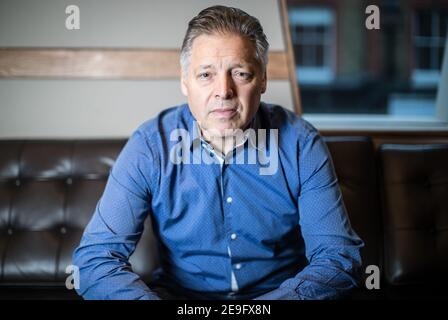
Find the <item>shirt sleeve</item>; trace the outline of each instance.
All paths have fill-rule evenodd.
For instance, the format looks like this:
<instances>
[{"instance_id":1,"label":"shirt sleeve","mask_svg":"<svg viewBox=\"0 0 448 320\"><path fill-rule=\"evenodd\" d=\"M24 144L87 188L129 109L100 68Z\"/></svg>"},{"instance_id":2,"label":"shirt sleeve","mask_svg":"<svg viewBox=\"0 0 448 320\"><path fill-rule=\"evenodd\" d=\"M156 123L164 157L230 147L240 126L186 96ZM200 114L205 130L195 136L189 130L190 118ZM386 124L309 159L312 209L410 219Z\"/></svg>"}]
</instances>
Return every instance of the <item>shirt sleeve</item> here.
<instances>
[{"instance_id":1,"label":"shirt sleeve","mask_svg":"<svg viewBox=\"0 0 448 320\"><path fill-rule=\"evenodd\" d=\"M358 285L361 262L360 250L364 242L359 238L351 227L346 211L330 154L325 143L322 138L316 131L312 131L303 144L299 153L299 176L301 188L298 201L299 215L299 222L309 264L294 277L283 282L280 287L257 298L264 300L288 299L292 300L323 299L336 299L342 297Z\"/></svg>"},{"instance_id":2,"label":"shirt sleeve","mask_svg":"<svg viewBox=\"0 0 448 320\"><path fill-rule=\"evenodd\" d=\"M104 191L97 205L94 213L84 232L80 244L73 254L73 264L79 268L79 287L76 291L85 299L160 299L157 295L148 288L138 275L133 272L128 258L133 253L143 231L144 222L150 209L151 183L148 178L156 173L154 157L142 132L136 131L130 138L118 157L111 171Z\"/></svg>"}]
</instances>

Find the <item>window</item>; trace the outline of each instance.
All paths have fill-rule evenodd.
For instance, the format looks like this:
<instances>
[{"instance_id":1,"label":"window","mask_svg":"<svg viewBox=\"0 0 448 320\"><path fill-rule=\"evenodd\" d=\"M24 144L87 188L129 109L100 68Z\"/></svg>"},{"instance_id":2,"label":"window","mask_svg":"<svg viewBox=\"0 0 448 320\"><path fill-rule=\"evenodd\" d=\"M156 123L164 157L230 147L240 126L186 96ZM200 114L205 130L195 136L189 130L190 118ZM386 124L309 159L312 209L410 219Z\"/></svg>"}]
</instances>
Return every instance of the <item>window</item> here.
<instances>
[{"instance_id":1,"label":"window","mask_svg":"<svg viewBox=\"0 0 448 320\"><path fill-rule=\"evenodd\" d=\"M445 54L448 20L448 0L442 0L429 2L417 1L389 1L379 2L380 16L380 29L369 30L364 26L367 18L365 1L353 0L336 1L332 0L319 0L317 6L308 0L287 0L291 38L295 57L297 77L299 82L303 114L319 128L329 128L384 129L393 130L401 128L434 128L438 126L446 130L448 123L448 111L444 112L447 104L437 102L438 89L442 78L441 70Z\"/></svg>"},{"instance_id":2,"label":"window","mask_svg":"<svg viewBox=\"0 0 448 320\"><path fill-rule=\"evenodd\" d=\"M447 11L439 10L419 10L415 12L414 35L415 57L415 67L412 74L412 79L415 86L436 86L440 78L440 71L442 64L444 46L447 33L448 21L448 15Z\"/></svg>"},{"instance_id":3,"label":"window","mask_svg":"<svg viewBox=\"0 0 448 320\"><path fill-rule=\"evenodd\" d=\"M334 76L333 69L333 55L334 37L333 33L334 29L334 16L332 10L325 8L294 8L289 11L289 19L291 27L291 37L293 42L297 72L300 76L301 83L327 83L332 81Z\"/></svg>"}]
</instances>

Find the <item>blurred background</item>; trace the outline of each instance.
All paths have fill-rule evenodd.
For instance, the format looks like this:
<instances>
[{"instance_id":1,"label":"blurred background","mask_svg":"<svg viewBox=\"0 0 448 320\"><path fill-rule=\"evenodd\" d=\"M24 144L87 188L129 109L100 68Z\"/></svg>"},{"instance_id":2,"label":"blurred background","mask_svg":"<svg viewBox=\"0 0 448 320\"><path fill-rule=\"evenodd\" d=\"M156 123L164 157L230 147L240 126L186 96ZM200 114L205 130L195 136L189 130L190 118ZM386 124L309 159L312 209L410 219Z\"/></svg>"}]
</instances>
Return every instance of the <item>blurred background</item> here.
<instances>
[{"instance_id":1,"label":"blurred background","mask_svg":"<svg viewBox=\"0 0 448 320\"><path fill-rule=\"evenodd\" d=\"M300 0L287 0L290 29L294 50L297 74L300 84L303 109L304 113L322 114L367 114L406 117L410 116L431 118L436 117L436 95L442 67L448 24L448 1L444 0L431 1L413 0L338 0L318 0L314 1ZM380 7L380 30L368 30L364 25L367 15L364 8L372 4Z\"/></svg>"},{"instance_id":2,"label":"blurred background","mask_svg":"<svg viewBox=\"0 0 448 320\"><path fill-rule=\"evenodd\" d=\"M127 137L144 121L155 116L163 109L184 103L186 100L180 89L179 53L189 20L206 7L220 3L241 8L259 18L269 39L272 51L269 88L263 99L293 110L294 105L289 74L289 66L286 62L286 46L279 2L275 0L264 1L250 0L243 1L179 0L164 1L124 0L0 0L0 138L22 138L83 137L88 138ZM66 7L76 5L79 9L79 29L66 29L66 20L70 20L71 13L66 13Z\"/></svg>"},{"instance_id":3,"label":"blurred background","mask_svg":"<svg viewBox=\"0 0 448 320\"><path fill-rule=\"evenodd\" d=\"M179 89L178 53L189 19L207 6L221 4L239 7L260 19L271 45L268 92L263 97L264 101L279 104L304 116L321 130L446 130L448 122L447 100L436 97L442 85L441 71L447 38L448 0L427 1L419 0L343 0L221 1L199 0L180 1L108 0L0 0L0 95L2 99L0 110L0 138L37 137L126 137L143 121L154 116L163 109L186 102ZM80 30L68 30L65 26L68 5L77 5L80 11ZM371 4L379 8L379 29L368 30L364 24L369 16L365 9Z\"/></svg>"}]
</instances>

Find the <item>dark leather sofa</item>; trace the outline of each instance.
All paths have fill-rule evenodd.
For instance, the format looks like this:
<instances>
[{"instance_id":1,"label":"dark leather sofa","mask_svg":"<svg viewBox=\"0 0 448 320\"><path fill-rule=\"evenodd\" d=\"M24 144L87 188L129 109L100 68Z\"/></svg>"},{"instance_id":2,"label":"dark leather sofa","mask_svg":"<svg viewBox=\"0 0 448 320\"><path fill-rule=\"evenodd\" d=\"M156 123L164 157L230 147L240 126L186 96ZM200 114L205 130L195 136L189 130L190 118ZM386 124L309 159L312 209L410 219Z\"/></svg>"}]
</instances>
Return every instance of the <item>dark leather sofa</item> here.
<instances>
[{"instance_id":1,"label":"dark leather sofa","mask_svg":"<svg viewBox=\"0 0 448 320\"><path fill-rule=\"evenodd\" d=\"M368 137L327 137L326 141L332 156L352 225L366 243L362 253L364 266L377 265L381 272L381 285L379 290L362 288L353 293L352 299L447 298L448 294L444 290L448 277L448 145L382 145L376 150ZM0 299L79 299L74 290L66 290L67 266L71 264L71 256L103 190L111 166L126 140L76 140L12 141L2 140L0 144ZM151 272L158 264L156 244L152 232L151 223L148 218L143 236L130 260L134 270L146 281L150 280Z\"/></svg>"}]
</instances>

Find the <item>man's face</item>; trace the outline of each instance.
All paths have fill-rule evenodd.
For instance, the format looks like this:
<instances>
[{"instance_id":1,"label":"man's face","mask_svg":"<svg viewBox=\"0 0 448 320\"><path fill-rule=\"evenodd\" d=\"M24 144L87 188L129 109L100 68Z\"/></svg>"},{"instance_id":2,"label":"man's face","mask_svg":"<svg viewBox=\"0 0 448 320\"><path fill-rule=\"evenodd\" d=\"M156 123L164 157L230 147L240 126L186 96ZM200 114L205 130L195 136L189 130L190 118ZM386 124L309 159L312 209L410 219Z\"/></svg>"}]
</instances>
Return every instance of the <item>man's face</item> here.
<instances>
[{"instance_id":1,"label":"man's face","mask_svg":"<svg viewBox=\"0 0 448 320\"><path fill-rule=\"evenodd\" d=\"M240 36L231 34L214 34L212 35L201 35L194 40L189 65L186 74L182 73L181 86L183 94L187 96L190 109L203 131L207 131L209 136L223 136L232 134L232 129L244 129L249 123L258 109L262 93L266 91L266 74L255 58L255 47L249 40Z\"/></svg>"}]
</instances>

